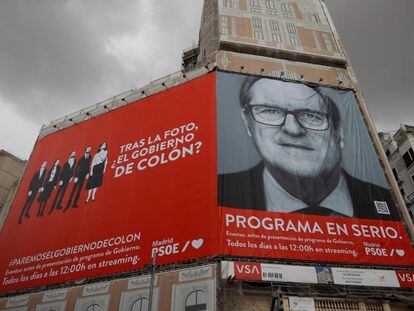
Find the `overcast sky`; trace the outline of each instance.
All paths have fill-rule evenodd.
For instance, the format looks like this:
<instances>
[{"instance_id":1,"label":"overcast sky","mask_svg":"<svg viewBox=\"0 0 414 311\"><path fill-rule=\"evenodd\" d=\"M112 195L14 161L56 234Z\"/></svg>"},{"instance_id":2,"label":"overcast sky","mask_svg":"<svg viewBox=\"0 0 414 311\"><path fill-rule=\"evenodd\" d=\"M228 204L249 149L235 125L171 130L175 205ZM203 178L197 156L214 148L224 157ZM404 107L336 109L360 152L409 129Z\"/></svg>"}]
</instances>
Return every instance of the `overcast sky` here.
<instances>
[{"instance_id":1,"label":"overcast sky","mask_svg":"<svg viewBox=\"0 0 414 311\"><path fill-rule=\"evenodd\" d=\"M23 158L28 158L40 128L44 124L127 90L134 86L143 86L152 80L179 70L182 50L197 42L203 0L176 0L172 1L126 0L0 0L0 149L5 149ZM412 51L414 40L413 0L326 0L338 31L345 44L352 63L362 86L369 108L379 130L396 130L401 122L414 124L414 89L411 75L414 70L414 57Z\"/></svg>"}]
</instances>

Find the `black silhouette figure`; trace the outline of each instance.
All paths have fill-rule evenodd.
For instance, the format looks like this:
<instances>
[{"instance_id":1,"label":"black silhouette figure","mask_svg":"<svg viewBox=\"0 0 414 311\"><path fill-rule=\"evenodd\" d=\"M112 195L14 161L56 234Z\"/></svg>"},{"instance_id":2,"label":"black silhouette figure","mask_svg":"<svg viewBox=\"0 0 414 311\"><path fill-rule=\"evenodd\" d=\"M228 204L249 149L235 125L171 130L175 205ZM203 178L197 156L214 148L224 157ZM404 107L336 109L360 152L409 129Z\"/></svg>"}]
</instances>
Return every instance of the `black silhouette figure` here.
<instances>
[{"instance_id":1,"label":"black silhouette figure","mask_svg":"<svg viewBox=\"0 0 414 311\"><path fill-rule=\"evenodd\" d=\"M39 208L37 215L37 217L41 217L45 215L44 214L45 208L50 197L58 182L61 168L59 165L60 161L56 160L54 165L48 174L43 187L40 190L41 192L37 199L39 203L40 203Z\"/></svg>"},{"instance_id":2,"label":"black silhouette figure","mask_svg":"<svg viewBox=\"0 0 414 311\"><path fill-rule=\"evenodd\" d=\"M30 218L30 209L33 202L38 193L45 181L46 177L47 171L45 168L47 164L46 160L45 162L42 163L40 170L35 173L30 183L28 191L28 196L20 214L18 221L19 224L23 223L22 222L23 216L27 218Z\"/></svg>"},{"instance_id":3,"label":"black silhouette figure","mask_svg":"<svg viewBox=\"0 0 414 311\"><path fill-rule=\"evenodd\" d=\"M78 202L81 192L83 188L84 181L88 178L89 168L91 161L90 150L91 152L91 147L87 147L84 156L80 158L76 167L74 177L74 184L71 191L70 196L67 203L65 208L63 211L67 211L70 207L77 208L78 206ZM73 199L73 204L71 203Z\"/></svg>"},{"instance_id":4,"label":"black silhouette figure","mask_svg":"<svg viewBox=\"0 0 414 311\"><path fill-rule=\"evenodd\" d=\"M63 199L65 195L67 188L70 182L73 177L75 165L76 165L76 161L75 157L76 153L75 151L72 151L68 160L64 165L61 172L59 180L59 188L57 193L55 197L51 208L49 212L49 216L53 211L55 209L61 210L63 209L62 204Z\"/></svg>"},{"instance_id":5,"label":"black silhouette figure","mask_svg":"<svg viewBox=\"0 0 414 311\"><path fill-rule=\"evenodd\" d=\"M98 188L102 186L104 174L106 170L108 159L107 160L108 155L107 146L106 142L103 142L99 147L98 152L94 155L91 166L89 175L89 179L86 188L88 191L88 195L86 201L87 204L90 200L95 201L95 195Z\"/></svg>"}]
</instances>

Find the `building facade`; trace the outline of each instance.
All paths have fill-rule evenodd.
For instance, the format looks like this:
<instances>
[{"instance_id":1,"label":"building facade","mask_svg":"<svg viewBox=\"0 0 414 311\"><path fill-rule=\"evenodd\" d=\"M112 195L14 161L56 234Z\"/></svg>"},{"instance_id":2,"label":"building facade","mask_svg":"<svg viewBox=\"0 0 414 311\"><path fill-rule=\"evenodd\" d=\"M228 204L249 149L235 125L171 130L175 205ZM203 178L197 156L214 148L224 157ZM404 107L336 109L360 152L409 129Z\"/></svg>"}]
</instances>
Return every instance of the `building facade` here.
<instances>
[{"instance_id":1,"label":"building facade","mask_svg":"<svg viewBox=\"0 0 414 311\"><path fill-rule=\"evenodd\" d=\"M297 52L307 54L319 54L328 57L336 58L344 60L345 56L341 53L340 49L336 43L329 25L327 18L320 5L315 1L252 0L247 1L241 0L222 0L218 1L220 19L219 24L219 28L220 40L223 45L227 42L256 45L286 52Z\"/></svg>"},{"instance_id":2,"label":"building facade","mask_svg":"<svg viewBox=\"0 0 414 311\"><path fill-rule=\"evenodd\" d=\"M0 228L2 227L9 208L20 179L22 177L26 163L27 162L15 156L4 150L0 150Z\"/></svg>"},{"instance_id":3,"label":"building facade","mask_svg":"<svg viewBox=\"0 0 414 311\"><path fill-rule=\"evenodd\" d=\"M400 191L406 202L411 218L414 219L414 126L402 125L396 132L390 133L379 133L382 144L391 166L394 177L399 186Z\"/></svg>"},{"instance_id":4,"label":"building facade","mask_svg":"<svg viewBox=\"0 0 414 311\"><path fill-rule=\"evenodd\" d=\"M5 310L148 310L150 287L153 291L152 310L195 311L213 310L390 311L407 311L413 308L414 271L411 262L413 229L405 203L368 112L358 83L323 0L204 0L199 46L184 51L182 71L52 122L41 130L36 162L32 166L25 184L46 163L45 151L51 146L60 147L59 134L69 143L71 137L83 137L86 131L91 138L79 145L74 144L59 153L60 164L71 168L74 149L84 162L88 159L86 146L94 139L94 147L99 141L100 164L105 163L106 147L112 152L110 162L113 175L105 175L105 181L110 187L99 189L95 203L85 200L66 212L53 210L46 216L39 212L38 218L21 219L34 200L23 193L6 224L8 237L15 233L14 228L36 228L38 232L19 231L15 239L28 240L56 225L48 239L11 257L3 254L5 270L3 281L4 291L0 306ZM243 153L232 145L238 136L223 139L215 133L234 126L230 119L220 120L233 103L240 126L240 106L237 100L242 80L264 78L273 82L292 83L314 89L322 87L352 98L353 115L359 118L349 122L351 127L357 124L364 132L360 150L370 145L368 166L375 161L375 170L390 188L385 190L354 178L363 191L362 199L370 195L369 188L383 194L392 191L398 215L406 223L408 235L400 221L383 220L381 216L391 214L386 201L375 201L375 219L282 213L273 214L268 210L232 209L218 200L216 191L222 150L226 149L231 167L239 156L249 156L248 142L241 146ZM289 117L302 118L302 130L326 131L336 126L326 122L332 115L280 109ZM399 138L404 146L402 160L411 174L414 155L405 138ZM162 137L185 131L180 144L195 143L182 149L185 156L179 157L180 140L162 141ZM111 130L103 147L102 138L93 136L95 124ZM64 193L70 182L53 185L49 194ZM139 158L146 144L152 147L155 156ZM250 169L247 174L235 174L242 186L247 184L242 176L255 175ZM58 164L47 167L51 184ZM359 170L359 161L349 161L355 172ZM157 157L156 151L173 150L163 157ZM263 122L273 122L267 118L265 109ZM338 138L336 148L344 149ZM193 91L200 97L188 98ZM111 248L116 241L124 244ZM118 125L105 127L105 122ZM156 266L146 264L152 259ZM156 219L156 227L149 219ZM164 168L167 173L158 175ZM72 232L76 228L76 240Z\"/></svg>"}]
</instances>

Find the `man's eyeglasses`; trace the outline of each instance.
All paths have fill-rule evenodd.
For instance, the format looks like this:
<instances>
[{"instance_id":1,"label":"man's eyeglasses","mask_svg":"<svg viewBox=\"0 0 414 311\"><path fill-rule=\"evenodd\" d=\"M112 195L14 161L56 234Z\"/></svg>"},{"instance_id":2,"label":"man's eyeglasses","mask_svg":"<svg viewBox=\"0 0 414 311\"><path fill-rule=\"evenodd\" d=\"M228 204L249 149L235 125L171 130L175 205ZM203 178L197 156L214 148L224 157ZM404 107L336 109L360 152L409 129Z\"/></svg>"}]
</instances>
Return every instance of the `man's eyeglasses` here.
<instances>
[{"instance_id":1,"label":"man's eyeglasses","mask_svg":"<svg viewBox=\"0 0 414 311\"><path fill-rule=\"evenodd\" d=\"M296 121L300 124L302 128L310 130L319 131L325 131L329 129L329 118L328 114L323 113L316 111L307 109L297 110L289 110L277 107L273 107L264 105L248 105L246 109L249 109L251 115L256 122L262 124L272 126L282 126L286 123L286 115L291 114L295 117Z\"/></svg>"}]
</instances>

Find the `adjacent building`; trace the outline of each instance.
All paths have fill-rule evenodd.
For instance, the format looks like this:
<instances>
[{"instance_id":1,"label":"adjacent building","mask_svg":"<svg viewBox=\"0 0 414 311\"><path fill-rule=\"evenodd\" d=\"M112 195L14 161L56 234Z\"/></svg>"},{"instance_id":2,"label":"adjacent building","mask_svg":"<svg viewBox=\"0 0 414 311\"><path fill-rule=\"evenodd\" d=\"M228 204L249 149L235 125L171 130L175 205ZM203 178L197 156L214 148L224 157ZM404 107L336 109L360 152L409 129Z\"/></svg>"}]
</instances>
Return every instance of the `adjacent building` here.
<instances>
[{"instance_id":1,"label":"adjacent building","mask_svg":"<svg viewBox=\"0 0 414 311\"><path fill-rule=\"evenodd\" d=\"M19 181L23 174L26 163L27 162L4 150L0 150L0 229L3 224L15 192L17 188Z\"/></svg>"},{"instance_id":2,"label":"adjacent building","mask_svg":"<svg viewBox=\"0 0 414 311\"><path fill-rule=\"evenodd\" d=\"M398 184L401 194L404 198L411 218L414 219L414 126L406 125L401 125L397 131L393 132L385 132L379 133L379 136L384 149L387 156L395 179Z\"/></svg>"}]
</instances>

